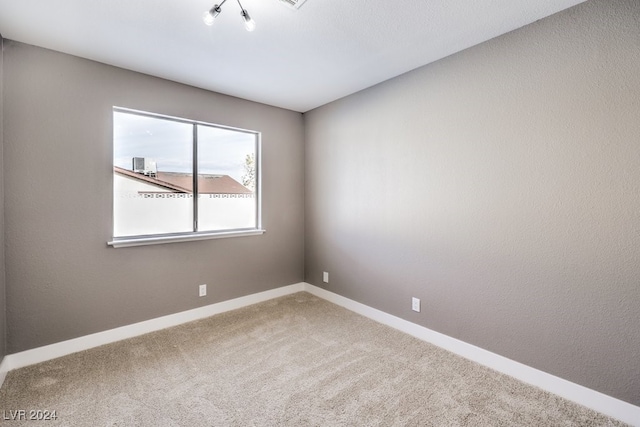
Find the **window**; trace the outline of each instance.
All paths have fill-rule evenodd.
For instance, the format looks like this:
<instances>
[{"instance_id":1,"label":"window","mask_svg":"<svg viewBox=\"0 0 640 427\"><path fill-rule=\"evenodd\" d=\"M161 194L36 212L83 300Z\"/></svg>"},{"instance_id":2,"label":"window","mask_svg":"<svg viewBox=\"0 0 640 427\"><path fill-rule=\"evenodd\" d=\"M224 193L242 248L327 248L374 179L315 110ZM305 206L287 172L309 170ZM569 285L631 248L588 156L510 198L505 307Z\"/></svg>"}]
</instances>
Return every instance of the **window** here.
<instances>
[{"instance_id":1,"label":"window","mask_svg":"<svg viewBox=\"0 0 640 427\"><path fill-rule=\"evenodd\" d=\"M115 247L263 233L260 228L259 157L260 134L256 132L118 108L113 110L113 241L108 243Z\"/></svg>"}]
</instances>

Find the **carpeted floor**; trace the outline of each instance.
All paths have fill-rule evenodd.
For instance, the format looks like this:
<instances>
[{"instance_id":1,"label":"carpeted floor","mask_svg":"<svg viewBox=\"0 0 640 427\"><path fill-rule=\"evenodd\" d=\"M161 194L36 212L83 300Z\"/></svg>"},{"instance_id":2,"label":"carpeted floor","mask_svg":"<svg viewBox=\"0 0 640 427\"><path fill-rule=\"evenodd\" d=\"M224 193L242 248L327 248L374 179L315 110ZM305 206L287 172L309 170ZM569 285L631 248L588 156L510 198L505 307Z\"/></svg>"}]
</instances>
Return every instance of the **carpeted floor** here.
<instances>
[{"instance_id":1,"label":"carpeted floor","mask_svg":"<svg viewBox=\"0 0 640 427\"><path fill-rule=\"evenodd\" d=\"M546 392L532 387L365 318L306 293L299 293L176 327L97 348L10 372L0 392L0 416L5 426L24 425L24 421L5 420L20 411L56 411L57 420L30 422L35 425L60 426L456 426L615 426L623 424Z\"/></svg>"}]
</instances>

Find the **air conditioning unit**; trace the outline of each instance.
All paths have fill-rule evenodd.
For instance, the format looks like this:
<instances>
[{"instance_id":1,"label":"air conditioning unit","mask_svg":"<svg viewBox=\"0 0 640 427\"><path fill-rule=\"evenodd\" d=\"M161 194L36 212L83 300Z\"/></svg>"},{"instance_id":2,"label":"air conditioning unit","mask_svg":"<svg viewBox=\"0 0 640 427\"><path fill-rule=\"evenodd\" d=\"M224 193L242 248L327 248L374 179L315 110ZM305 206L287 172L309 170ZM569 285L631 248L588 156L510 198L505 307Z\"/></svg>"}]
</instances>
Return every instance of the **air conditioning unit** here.
<instances>
[{"instance_id":1,"label":"air conditioning unit","mask_svg":"<svg viewBox=\"0 0 640 427\"><path fill-rule=\"evenodd\" d=\"M132 170L137 173L143 174L147 176L156 176L157 172L157 165L155 160L151 158L135 157L134 156L133 161Z\"/></svg>"},{"instance_id":2,"label":"air conditioning unit","mask_svg":"<svg viewBox=\"0 0 640 427\"><path fill-rule=\"evenodd\" d=\"M304 4L306 0L280 0L281 3L293 9L298 9Z\"/></svg>"}]
</instances>

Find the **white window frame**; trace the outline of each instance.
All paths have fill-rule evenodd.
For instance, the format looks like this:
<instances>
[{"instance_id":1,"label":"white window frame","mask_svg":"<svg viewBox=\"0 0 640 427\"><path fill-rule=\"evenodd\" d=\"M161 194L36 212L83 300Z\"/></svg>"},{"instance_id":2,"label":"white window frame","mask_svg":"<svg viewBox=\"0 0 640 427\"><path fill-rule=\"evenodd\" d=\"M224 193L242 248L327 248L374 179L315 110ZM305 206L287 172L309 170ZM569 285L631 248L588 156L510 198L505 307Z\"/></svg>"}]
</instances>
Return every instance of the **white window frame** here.
<instances>
[{"instance_id":1,"label":"white window frame","mask_svg":"<svg viewBox=\"0 0 640 427\"><path fill-rule=\"evenodd\" d=\"M260 235L266 232L262 227L262 192L261 177L262 173L261 162L261 133L256 131L171 116L114 106L112 110L112 121L114 112L119 112L189 124L195 127L199 125L252 134L256 137L255 155L256 173L255 193L256 203L256 228L233 229L214 231L199 231L118 237L113 237L107 244L115 248L193 241L237 237ZM194 132L193 145L193 164L194 178L198 162L197 155L197 147L198 141L196 136L197 132ZM197 184L194 189L194 203L193 218L198 217ZM111 192L112 202L112 233L114 224L115 214L113 207L113 179ZM110 168L113 172L113 162ZM111 139L113 143L113 133Z\"/></svg>"}]
</instances>

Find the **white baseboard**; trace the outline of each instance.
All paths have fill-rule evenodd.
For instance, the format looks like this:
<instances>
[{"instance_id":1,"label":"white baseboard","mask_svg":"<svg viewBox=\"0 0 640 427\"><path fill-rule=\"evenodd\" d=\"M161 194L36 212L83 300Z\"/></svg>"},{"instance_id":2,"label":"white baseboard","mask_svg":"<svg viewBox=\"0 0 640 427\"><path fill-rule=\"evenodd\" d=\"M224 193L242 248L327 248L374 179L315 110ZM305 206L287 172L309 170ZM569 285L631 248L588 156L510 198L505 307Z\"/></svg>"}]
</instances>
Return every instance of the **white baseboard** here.
<instances>
[{"instance_id":1,"label":"white baseboard","mask_svg":"<svg viewBox=\"0 0 640 427\"><path fill-rule=\"evenodd\" d=\"M632 425L640 427L640 407L628 403L520 363L483 349L357 302L307 283L300 283L291 285L158 318L45 346L5 356L0 365L0 387L8 371L60 357L77 352L196 320L301 291L305 291L349 310L433 344L473 361L592 409Z\"/></svg>"},{"instance_id":2,"label":"white baseboard","mask_svg":"<svg viewBox=\"0 0 640 427\"><path fill-rule=\"evenodd\" d=\"M10 369L7 368L8 364L7 362L6 355L0 362L0 386L1 388L3 384L7 374Z\"/></svg>"},{"instance_id":3,"label":"white baseboard","mask_svg":"<svg viewBox=\"0 0 640 427\"><path fill-rule=\"evenodd\" d=\"M141 335L218 314L294 293L304 291L305 283L300 283L270 290L177 313L133 324L40 347L5 356L0 367L0 387L8 371L53 359L77 352Z\"/></svg>"},{"instance_id":4,"label":"white baseboard","mask_svg":"<svg viewBox=\"0 0 640 427\"><path fill-rule=\"evenodd\" d=\"M341 296L305 282L304 290L314 295L376 321L443 348L451 352L532 385L629 424L640 427L640 407L631 404L539 370L459 340L437 332Z\"/></svg>"}]
</instances>

